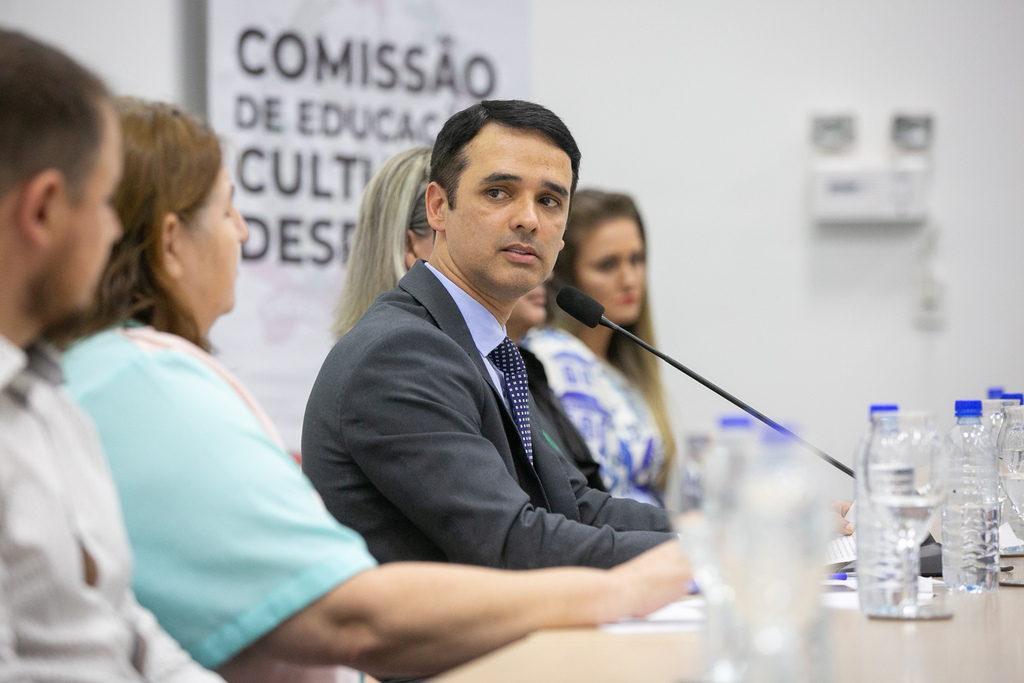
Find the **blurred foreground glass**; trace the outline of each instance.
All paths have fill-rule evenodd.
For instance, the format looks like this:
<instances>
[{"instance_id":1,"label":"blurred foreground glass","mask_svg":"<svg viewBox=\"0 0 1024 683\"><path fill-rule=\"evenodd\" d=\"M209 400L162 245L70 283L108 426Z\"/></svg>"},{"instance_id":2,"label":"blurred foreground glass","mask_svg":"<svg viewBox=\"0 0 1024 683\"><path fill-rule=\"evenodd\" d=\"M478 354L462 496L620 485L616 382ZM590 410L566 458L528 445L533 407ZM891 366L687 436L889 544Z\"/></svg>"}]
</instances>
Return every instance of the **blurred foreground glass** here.
<instances>
[{"instance_id":1,"label":"blurred foreground glass","mask_svg":"<svg viewBox=\"0 0 1024 683\"><path fill-rule=\"evenodd\" d=\"M704 471L705 481L702 514L685 516L679 527L695 568L696 577L707 602L705 680L719 683L828 681L827 633L820 608L820 589L827 538L827 506L809 472L807 458L786 437L767 430L761 440L753 439L748 425L746 432L725 430L717 448L707 454Z\"/></svg>"},{"instance_id":2,"label":"blurred foreground glass","mask_svg":"<svg viewBox=\"0 0 1024 683\"><path fill-rule=\"evenodd\" d=\"M1001 523L1006 522L1017 539L1024 539L1024 517L1012 509L1012 505L1002 485L1002 479L1000 476L1001 516ZM999 460L1000 455L997 441L1002 428L1006 408L1020 406L1022 402L1014 395L1004 394L1000 401L1002 405L999 411L991 422L994 429L992 436L993 440L993 448ZM999 548L1001 557L1024 557L1024 544L1018 544ZM1004 466L1000 462L1000 472Z\"/></svg>"},{"instance_id":3,"label":"blurred foreground glass","mask_svg":"<svg viewBox=\"0 0 1024 683\"><path fill-rule=\"evenodd\" d=\"M941 440L930 414L914 412L899 412L874 418L868 447L859 453L855 467L859 510L867 513L858 515L857 552L858 595L862 612L870 617L889 619L925 619L948 618L951 613L931 605L918 605L919 544L925 539L929 525L943 501L947 462Z\"/></svg>"},{"instance_id":4,"label":"blurred foreground glass","mask_svg":"<svg viewBox=\"0 0 1024 683\"><path fill-rule=\"evenodd\" d=\"M997 447L1001 485L1008 498L1011 513L1024 524L1024 405L1004 408L1004 418L997 439ZM1024 578L1003 578L998 582L1002 585L1024 585Z\"/></svg>"}]
</instances>

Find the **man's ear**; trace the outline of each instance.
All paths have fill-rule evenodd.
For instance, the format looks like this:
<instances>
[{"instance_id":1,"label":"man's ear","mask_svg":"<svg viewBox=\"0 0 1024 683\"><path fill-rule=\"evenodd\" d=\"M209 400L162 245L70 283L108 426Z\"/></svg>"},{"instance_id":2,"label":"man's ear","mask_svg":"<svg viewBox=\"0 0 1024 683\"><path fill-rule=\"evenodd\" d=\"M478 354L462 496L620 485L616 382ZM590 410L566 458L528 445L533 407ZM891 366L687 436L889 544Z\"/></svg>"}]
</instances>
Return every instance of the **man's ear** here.
<instances>
[{"instance_id":1,"label":"man's ear","mask_svg":"<svg viewBox=\"0 0 1024 683\"><path fill-rule=\"evenodd\" d=\"M449 208L446 194L443 188L436 182L431 182L426 189L425 200L425 204L428 222L433 229L437 232L444 232L445 228L445 222Z\"/></svg>"},{"instance_id":2,"label":"man's ear","mask_svg":"<svg viewBox=\"0 0 1024 683\"><path fill-rule=\"evenodd\" d=\"M160 230L160 255L164 272L173 280L181 280L185 275L183 247L183 243L186 238L185 227L176 213L168 212L161 221Z\"/></svg>"},{"instance_id":3,"label":"man's ear","mask_svg":"<svg viewBox=\"0 0 1024 683\"><path fill-rule=\"evenodd\" d=\"M23 239L36 247L45 248L58 240L69 218L71 204L65 177L61 171L51 168L38 173L27 181L18 192L20 196L15 209L17 228Z\"/></svg>"}]
</instances>

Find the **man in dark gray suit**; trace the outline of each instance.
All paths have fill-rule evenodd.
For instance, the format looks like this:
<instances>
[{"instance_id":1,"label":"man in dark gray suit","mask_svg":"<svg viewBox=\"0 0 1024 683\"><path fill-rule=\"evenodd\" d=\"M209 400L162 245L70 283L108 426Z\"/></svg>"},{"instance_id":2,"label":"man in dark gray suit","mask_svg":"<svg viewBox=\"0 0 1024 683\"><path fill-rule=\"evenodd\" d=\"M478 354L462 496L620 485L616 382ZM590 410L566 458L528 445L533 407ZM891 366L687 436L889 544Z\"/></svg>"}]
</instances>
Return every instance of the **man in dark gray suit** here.
<instances>
[{"instance_id":1,"label":"man in dark gray suit","mask_svg":"<svg viewBox=\"0 0 1024 683\"><path fill-rule=\"evenodd\" d=\"M556 115L539 105L518 101L488 101L455 114L440 131L433 152L425 209L437 236L429 265L419 261L393 290L380 296L356 326L333 347L320 372L307 405L303 434L303 468L336 518L363 535L373 555L383 562L406 560L444 561L515 569L563 565L612 567L673 537L665 511L588 488L582 475L558 451L550 428L539 419L526 389L522 361L503 328L517 299L546 279L558 255L581 156L569 130Z\"/></svg>"}]
</instances>

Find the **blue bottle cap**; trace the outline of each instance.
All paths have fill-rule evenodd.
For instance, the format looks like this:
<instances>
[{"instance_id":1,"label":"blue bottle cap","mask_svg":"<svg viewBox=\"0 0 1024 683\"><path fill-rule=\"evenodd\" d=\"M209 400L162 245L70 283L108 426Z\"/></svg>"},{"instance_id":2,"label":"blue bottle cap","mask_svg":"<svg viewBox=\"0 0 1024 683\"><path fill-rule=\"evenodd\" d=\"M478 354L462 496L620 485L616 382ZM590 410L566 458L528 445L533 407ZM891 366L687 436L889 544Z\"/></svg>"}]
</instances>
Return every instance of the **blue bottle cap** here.
<instances>
[{"instance_id":1,"label":"blue bottle cap","mask_svg":"<svg viewBox=\"0 0 1024 683\"><path fill-rule=\"evenodd\" d=\"M1014 399L1018 401L1018 404L1024 404L1024 393L1003 393L1000 398L1007 399Z\"/></svg>"},{"instance_id":2,"label":"blue bottle cap","mask_svg":"<svg viewBox=\"0 0 1024 683\"><path fill-rule=\"evenodd\" d=\"M719 418L719 427L723 429L738 428L748 429L752 426L752 422L751 418L745 415L726 415Z\"/></svg>"},{"instance_id":3,"label":"blue bottle cap","mask_svg":"<svg viewBox=\"0 0 1024 683\"><path fill-rule=\"evenodd\" d=\"M799 427L795 422L778 423L784 430L788 430L789 434L775 429L767 425L762 425L760 431L760 440L763 445L777 445L794 443L793 438L790 434L798 435Z\"/></svg>"},{"instance_id":4,"label":"blue bottle cap","mask_svg":"<svg viewBox=\"0 0 1024 683\"><path fill-rule=\"evenodd\" d=\"M791 440L790 436L786 434L769 427L765 427L761 435L761 440L764 445L775 445L787 443Z\"/></svg>"},{"instance_id":5,"label":"blue bottle cap","mask_svg":"<svg viewBox=\"0 0 1024 683\"><path fill-rule=\"evenodd\" d=\"M897 404L872 404L869 409L869 420L875 413L886 412L897 412L899 409Z\"/></svg>"},{"instance_id":6,"label":"blue bottle cap","mask_svg":"<svg viewBox=\"0 0 1024 683\"><path fill-rule=\"evenodd\" d=\"M987 399L998 399L1003 397L1004 390L1003 387L994 386L987 389Z\"/></svg>"},{"instance_id":7,"label":"blue bottle cap","mask_svg":"<svg viewBox=\"0 0 1024 683\"><path fill-rule=\"evenodd\" d=\"M982 412L982 402L979 400L959 400L955 402L955 415L958 417L962 417L981 416Z\"/></svg>"}]
</instances>

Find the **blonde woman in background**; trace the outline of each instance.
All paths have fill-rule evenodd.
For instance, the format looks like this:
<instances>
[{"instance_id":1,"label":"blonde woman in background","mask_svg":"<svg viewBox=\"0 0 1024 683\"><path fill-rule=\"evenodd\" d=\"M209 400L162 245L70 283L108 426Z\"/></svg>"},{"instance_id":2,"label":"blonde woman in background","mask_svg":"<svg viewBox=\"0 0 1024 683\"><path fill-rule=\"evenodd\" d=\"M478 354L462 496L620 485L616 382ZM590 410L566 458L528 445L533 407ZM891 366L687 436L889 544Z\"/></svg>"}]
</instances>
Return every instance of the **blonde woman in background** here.
<instances>
[{"instance_id":1,"label":"blonde woman in background","mask_svg":"<svg viewBox=\"0 0 1024 683\"><path fill-rule=\"evenodd\" d=\"M588 328L558 310L554 320L557 327L536 329L527 334L522 344L544 363L552 390L587 443L610 493L662 506L666 471L676 450L656 358L605 327ZM576 191L564 236L565 246L553 268L552 292L571 284L602 304L608 319L655 345L646 276L646 242L641 217L630 196L591 190Z\"/></svg>"},{"instance_id":2,"label":"blonde woman in background","mask_svg":"<svg viewBox=\"0 0 1024 683\"><path fill-rule=\"evenodd\" d=\"M333 329L335 337L339 338L349 331L379 295L395 287L400 279L419 258L428 259L433 249L433 231L427 221L424 199L430 167L430 147L416 147L400 153L385 161L375 173L365 189L359 212L352 250L348 261L343 291L337 308Z\"/></svg>"}]
</instances>

